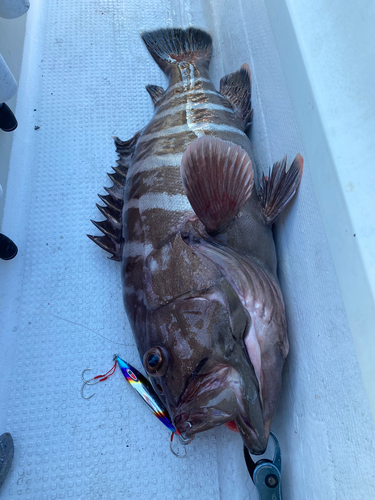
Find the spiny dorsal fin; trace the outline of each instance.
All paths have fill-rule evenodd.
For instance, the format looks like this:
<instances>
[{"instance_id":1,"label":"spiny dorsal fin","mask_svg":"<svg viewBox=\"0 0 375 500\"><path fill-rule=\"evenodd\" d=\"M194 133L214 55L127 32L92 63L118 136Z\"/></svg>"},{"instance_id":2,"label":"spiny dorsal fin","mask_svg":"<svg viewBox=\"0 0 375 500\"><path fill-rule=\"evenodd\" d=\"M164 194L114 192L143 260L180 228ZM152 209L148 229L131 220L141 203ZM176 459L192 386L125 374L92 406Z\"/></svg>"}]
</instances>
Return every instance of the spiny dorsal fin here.
<instances>
[{"instance_id":1,"label":"spiny dorsal fin","mask_svg":"<svg viewBox=\"0 0 375 500\"><path fill-rule=\"evenodd\" d=\"M98 221L91 220L92 223L104 234L110 238L118 242L121 236L121 230L115 227L114 226L110 220Z\"/></svg>"},{"instance_id":2,"label":"spiny dorsal fin","mask_svg":"<svg viewBox=\"0 0 375 500\"><path fill-rule=\"evenodd\" d=\"M103 215L109 221L113 227L117 229L121 229L121 212L120 212L109 207L104 207L98 204L96 204L96 205L99 210Z\"/></svg>"},{"instance_id":3,"label":"spiny dorsal fin","mask_svg":"<svg viewBox=\"0 0 375 500\"><path fill-rule=\"evenodd\" d=\"M106 236L97 236L87 235L90 239L104 250L112 254L111 260L120 261L122 260L122 244L118 244L111 239Z\"/></svg>"},{"instance_id":4,"label":"spiny dorsal fin","mask_svg":"<svg viewBox=\"0 0 375 500\"><path fill-rule=\"evenodd\" d=\"M123 167L119 162L119 160L117 160L117 162L119 166L117 167L112 167L113 170L122 177L126 180L126 178L128 167Z\"/></svg>"},{"instance_id":5,"label":"spiny dorsal fin","mask_svg":"<svg viewBox=\"0 0 375 500\"><path fill-rule=\"evenodd\" d=\"M152 85L148 85L147 84L146 89L149 94L150 95L154 105L156 107L165 94L165 90L160 86Z\"/></svg>"},{"instance_id":6,"label":"spiny dorsal fin","mask_svg":"<svg viewBox=\"0 0 375 500\"><path fill-rule=\"evenodd\" d=\"M251 101L251 72L248 64L243 64L238 71L234 72L223 77L220 82L220 93L229 99L229 100L238 110L245 124L246 129L250 126L252 118Z\"/></svg>"},{"instance_id":7,"label":"spiny dorsal fin","mask_svg":"<svg viewBox=\"0 0 375 500\"><path fill-rule=\"evenodd\" d=\"M262 205L265 219L268 224L272 224L296 193L302 177L303 169L303 157L298 153L290 167L287 171L286 166L287 157L285 156L281 162L274 163L272 170L267 177L264 174L260 181L259 197Z\"/></svg>"},{"instance_id":8,"label":"spiny dorsal fin","mask_svg":"<svg viewBox=\"0 0 375 500\"><path fill-rule=\"evenodd\" d=\"M109 195L102 195L98 194L99 197L103 203L105 203L106 206L111 208L112 210L116 210L117 212L121 212L122 208L121 203L117 202L119 201L115 199Z\"/></svg>"},{"instance_id":9,"label":"spiny dorsal fin","mask_svg":"<svg viewBox=\"0 0 375 500\"><path fill-rule=\"evenodd\" d=\"M225 230L240 211L250 197L253 186L253 169L250 157L241 147L230 142L208 136L204 136L193 141L184 153L181 163L181 175L185 192L194 211L205 227L209 234L217 234Z\"/></svg>"},{"instance_id":10,"label":"spiny dorsal fin","mask_svg":"<svg viewBox=\"0 0 375 500\"><path fill-rule=\"evenodd\" d=\"M126 176L120 175L120 174L116 172L114 173L107 173L108 176L116 187L124 188L126 179ZM113 168L112 166L113 170L115 170L114 166Z\"/></svg>"},{"instance_id":11,"label":"spiny dorsal fin","mask_svg":"<svg viewBox=\"0 0 375 500\"><path fill-rule=\"evenodd\" d=\"M121 201L123 197L123 190L118 187L119 186L114 185L113 186L109 188L104 186L104 190L108 193L108 195L114 199L118 202L122 202Z\"/></svg>"},{"instance_id":12,"label":"spiny dorsal fin","mask_svg":"<svg viewBox=\"0 0 375 500\"><path fill-rule=\"evenodd\" d=\"M107 174L113 183L110 188L104 187L108 195L98 195L105 205L105 206L96 205L106 219L100 222L92 221L95 226L105 235L101 236L96 236L86 235L103 249L112 254L111 260L121 261L123 241L122 232L122 215L124 187L126 180L126 175L134 153L140 133L138 131L133 138L127 141L122 141L114 136L116 150L119 155L117 162L118 167L112 167L114 172Z\"/></svg>"}]
</instances>

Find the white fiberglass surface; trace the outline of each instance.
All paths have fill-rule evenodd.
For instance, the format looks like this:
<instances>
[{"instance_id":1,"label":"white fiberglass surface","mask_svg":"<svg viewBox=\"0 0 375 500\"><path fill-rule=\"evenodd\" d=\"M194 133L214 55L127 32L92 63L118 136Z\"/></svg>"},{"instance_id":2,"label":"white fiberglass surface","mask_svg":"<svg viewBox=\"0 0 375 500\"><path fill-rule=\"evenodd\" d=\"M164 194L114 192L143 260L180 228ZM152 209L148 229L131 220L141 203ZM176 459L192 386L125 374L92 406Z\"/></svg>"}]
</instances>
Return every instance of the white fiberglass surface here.
<instances>
[{"instance_id":1,"label":"white fiberglass surface","mask_svg":"<svg viewBox=\"0 0 375 500\"><path fill-rule=\"evenodd\" d=\"M373 159L375 152L375 96L371 86L375 76L375 67L367 62L373 58L375 43L375 34L373 28L375 17L375 3L364 2L313 0L265 0L267 10L280 56L300 133L311 168L311 174L345 307L372 412L375 418L375 338L374 334L375 314L375 198L374 194L375 178Z\"/></svg>"},{"instance_id":2,"label":"white fiberglass surface","mask_svg":"<svg viewBox=\"0 0 375 500\"><path fill-rule=\"evenodd\" d=\"M0 432L12 432L15 444L14 462L0 493L3 499L149 499L232 499L257 498L244 464L240 437L223 427L198 436L187 449L187 458L177 459L169 451L169 434L119 374L92 388L96 395L87 402L80 395L82 369L91 368L93 376L109 369L115 352L140 370L140 362L122 304L119 264L111 260L85 236L95 231L89 220L101 218L95 204L108 181L106 174L116 159L111 135L127 140L152 117L152 105L144 87L148 84L165 85L165 77L144 48L139 32L160 27L193 25L209 30L215 40L211 74L217 86L221 77L248 61L253 73L254 122L251 136L260 169L265 169L288 153L290 162L297 152L304 154L265 8L262 2L205 2L117 1L59 2L34 0L28 14L24 56L17 106L18 128L14 135L2 228L19 246L19 255L11 262L0 261L1 324L0 345ZM291 349L284 374L284 389L273 428L281 443L283 463L283 493L288 499L357 498L370 495L374 487L371 464L373 459L373 425L344 309L306 162L303 180L296 201L279 220L275 230L279 259L279 272L287 309Z\"/></svg>"}]
</instances>

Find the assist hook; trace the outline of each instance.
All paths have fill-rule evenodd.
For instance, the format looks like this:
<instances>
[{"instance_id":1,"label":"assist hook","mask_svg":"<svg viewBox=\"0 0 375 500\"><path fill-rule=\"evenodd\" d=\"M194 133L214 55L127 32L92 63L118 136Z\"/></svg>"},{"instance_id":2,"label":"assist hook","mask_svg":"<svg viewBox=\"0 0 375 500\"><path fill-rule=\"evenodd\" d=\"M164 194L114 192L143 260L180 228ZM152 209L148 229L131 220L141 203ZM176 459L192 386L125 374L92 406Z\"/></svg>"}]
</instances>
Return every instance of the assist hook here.
<instances>
[{"instance_id":1,"label":"assist hook","mask_svg":"<svg viewBox=\"0 0 375 500\"><path fill-rule=\"evenodd\" d=\"M85 386L88 385L94 385L100 382L104 381L112 375L113 375L116 370L117 364L117 362L114 358L114 364L110 370L104 374L102 375L98 375L94 377L87 380L84 377L84 373L91 370L91 368L86 368L88 369L83 370L81 377L82 377L83 384L81 388L81 397L87 400L94 396L96 394L94 393L89 396L84 396L83 391Z\"/></svg>"},{"instance_id":2,"label":"assist hook","mask_svg":"<svg viewBox=\"0 0 375 500\"><path fill-rule=\"evenodd\" d=\"M96 394L94 393L89 396L85 396L83 392L86 385L94 385L100 382L100 380L99 379L95 380L95 377L91 378L86 380L84 377L85 372L91 370L91 368L86 368L88 369L83 370L82 375L83 384L81 388L81 394L82 398L87 399L87 400L91 398Z\"/></svg>"}]
</instances>

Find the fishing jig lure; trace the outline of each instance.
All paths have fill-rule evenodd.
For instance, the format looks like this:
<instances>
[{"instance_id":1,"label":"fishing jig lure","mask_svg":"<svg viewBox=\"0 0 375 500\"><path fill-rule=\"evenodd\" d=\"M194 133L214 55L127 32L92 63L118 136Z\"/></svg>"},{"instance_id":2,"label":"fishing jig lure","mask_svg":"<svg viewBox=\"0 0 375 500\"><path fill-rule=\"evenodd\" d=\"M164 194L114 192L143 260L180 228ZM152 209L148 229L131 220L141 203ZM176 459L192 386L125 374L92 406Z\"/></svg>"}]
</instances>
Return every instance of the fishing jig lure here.
<instances>
[{"instance_id":1,"label":"fishing jig lure","mask_svg":"<svg viewBox=\"0 0 375 500\"><path fill-rule=\"evenodd\" d=\"M183 445L189 444L191 440L185 440L174 426L167 410L155 392L149 380L136 369L117 355L114 355L114 365L104 374L85 380L84 373L91 369L85 369L82 373L83 384L81 390L81 396L85 399L90 399L95 393L89 396L85 396L83 392L86 385L94 385L107 379L114 374L118 365L122 373L127 381L143 400L154 414L168 429L171 433L170 448L173 454L179 458L186 456L186 448L184 454L182 455L173 449L173 439L175 434L179 435L180 441Z\"/></svg>"}]
</instances>

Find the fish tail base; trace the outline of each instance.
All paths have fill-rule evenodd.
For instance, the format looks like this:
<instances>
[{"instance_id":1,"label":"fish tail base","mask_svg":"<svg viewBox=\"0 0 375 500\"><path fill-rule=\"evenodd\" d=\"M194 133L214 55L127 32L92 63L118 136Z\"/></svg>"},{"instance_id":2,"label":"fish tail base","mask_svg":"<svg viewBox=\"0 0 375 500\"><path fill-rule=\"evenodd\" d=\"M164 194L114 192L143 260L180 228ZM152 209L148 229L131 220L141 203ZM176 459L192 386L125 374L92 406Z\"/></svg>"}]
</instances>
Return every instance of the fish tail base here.
<instances>
[{"instance_id":1,"label":"fish tail base","mask_svg":"<svg viewBox=\"0 0 375 500\"><path fill-rule=\"evenodd\" d=\"M194 28L182 29L172 28L174 29L162 29L150 32L146 32L141 35L144 42L148 50L156 62L163 71L168 74L173 66L182 62L190 62L205 61L208 67L212 53L212 39L210 35L202 30Z\"/></svg>"}]
</instances>

